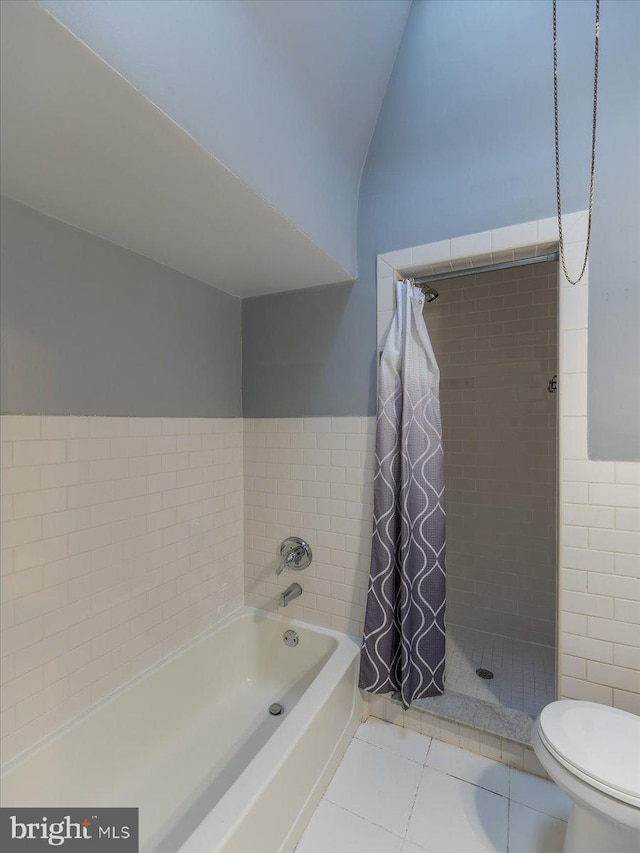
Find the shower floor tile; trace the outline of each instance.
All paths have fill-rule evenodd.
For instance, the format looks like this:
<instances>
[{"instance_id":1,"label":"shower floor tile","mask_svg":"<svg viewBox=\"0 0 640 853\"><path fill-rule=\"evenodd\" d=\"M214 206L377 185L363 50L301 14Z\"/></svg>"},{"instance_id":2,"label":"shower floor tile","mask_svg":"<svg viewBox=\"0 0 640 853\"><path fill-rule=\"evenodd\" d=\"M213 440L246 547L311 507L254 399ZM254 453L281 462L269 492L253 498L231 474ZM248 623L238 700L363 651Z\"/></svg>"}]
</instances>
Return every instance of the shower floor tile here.
<instances>
[{"instance_id":1,"label":"shower floor tile","mask_svg":"<svg viewBox=\"0 0 640 853\"><path fill-rule=\"evenodd\" d=\"M555 699L555 651L553 647L516 640L455 625L447 625L446 677L446 690L451 691L523 712L536 717L544 706ZM488 669L495 675L492 680L484 680L475 673L478 668Z\"/></svg>"}]
</instances>

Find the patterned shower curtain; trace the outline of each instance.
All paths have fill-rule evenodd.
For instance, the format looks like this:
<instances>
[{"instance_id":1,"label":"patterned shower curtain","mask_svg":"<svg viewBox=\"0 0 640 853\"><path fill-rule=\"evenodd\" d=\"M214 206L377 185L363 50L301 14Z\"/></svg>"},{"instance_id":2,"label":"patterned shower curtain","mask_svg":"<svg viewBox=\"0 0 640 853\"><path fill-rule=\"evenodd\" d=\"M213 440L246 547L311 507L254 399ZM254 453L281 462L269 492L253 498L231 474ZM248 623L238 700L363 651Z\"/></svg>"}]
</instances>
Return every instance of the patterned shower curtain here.
<instances>
[{"instance_id":1,"label":"patterned shower curtain","mask_svg":"<svg viewBox=\"0 0 640 853\"><path fill-rule=\"evenodd\" d=\"M419 698L441 694L444 690L445 644L445 515L443 458L439 396L439 370L422 314L424 295L409 282L396 282L396 311L380 362L374 488L374 523L371 563L360 671L359 686L372 693L400 692L404 709Z\"/></svg>"}]
</instances>

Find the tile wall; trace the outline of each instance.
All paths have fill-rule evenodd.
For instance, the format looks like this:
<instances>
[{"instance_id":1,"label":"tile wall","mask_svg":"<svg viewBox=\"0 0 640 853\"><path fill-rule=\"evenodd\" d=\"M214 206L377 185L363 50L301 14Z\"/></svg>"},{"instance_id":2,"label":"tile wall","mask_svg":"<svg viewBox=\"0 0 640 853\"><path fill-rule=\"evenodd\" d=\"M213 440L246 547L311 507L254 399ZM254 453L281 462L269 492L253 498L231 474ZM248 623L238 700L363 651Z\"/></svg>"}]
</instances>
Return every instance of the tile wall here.
<instances>
[{"instance_id":1,"label":"tile wall","mask_svg":"<svg viewBox=\"0 0 640 853\"><path fill-rule=\"evenodd\" d=\"M294 581L300 581L304 595L287 606L286 615L355 635L362 634L371 547L375 418L345 417L327 418L244 419L245 474L245 603L269 610L277 609L279 593ZM275 577L280 542L289 535L300 535L310 544L313 554L312 566L299 575L289 570Z\"/></svg>"},{"instance_id":2,"label":"tile wall","mask_svg":"<svg viewBox=\"0 0 640 853\"><path fill-rule=\"evenodd\" d=\"M425 307L424 317L439 364L447 511L447 614L448 622L529 642L555 645L556 576L557 396L548 392L548 382L557 372L557 263L549 262L445 280L438 283L439 298Z\"/></svg>"},{"instance_id":3,"label":"tile wall","mask_svg":"<svg viewBox=\"0 0 640 853\"><path fill-rule=\"evenodd\" d=\"M212 622L243 603L242 419L197 419L3 416L0 423L2 438L2 758L6 762L196 635Z\"/></svg>"},{"instance_id":4,"label":"tile wall","mask_svg":"<svg viewBox=\"0 0 640 853\"><path fill-rule=\"evenodd\" d=\"M561 313L564 317L560 340L560 381L565 388L560 400L561 421L560 432L561 462L560 493L559 614L560 696L598 702L640 714L640 462L608 462L589 460L587 444L587 284L572 286L564 284L561 291Z\"/></svg>"}]
</instances>

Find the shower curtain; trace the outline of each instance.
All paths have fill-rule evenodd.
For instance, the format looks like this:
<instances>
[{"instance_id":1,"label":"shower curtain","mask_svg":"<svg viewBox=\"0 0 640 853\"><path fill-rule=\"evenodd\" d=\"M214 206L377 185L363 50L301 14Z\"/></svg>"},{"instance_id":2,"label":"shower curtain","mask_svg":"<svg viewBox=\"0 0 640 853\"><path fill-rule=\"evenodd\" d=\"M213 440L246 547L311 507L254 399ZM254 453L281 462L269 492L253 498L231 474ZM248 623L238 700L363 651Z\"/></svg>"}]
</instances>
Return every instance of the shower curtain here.
<instances>
[{"instance_id":1,"label":"shower curtain","mask_svg":"<svg viewBox=\"0 0 640 853\"><path fill-rule=\"evenodd\" d=\"M379 374L372 552L360 670L359 686L370 693L399 692L405 709L416 699L441 694L444 690L445 644L445 519L443 459L439 397L439 369L422 314L424 295L409 282L396 282L396 311L382 355Z\"/></svg>"}]
</instances>

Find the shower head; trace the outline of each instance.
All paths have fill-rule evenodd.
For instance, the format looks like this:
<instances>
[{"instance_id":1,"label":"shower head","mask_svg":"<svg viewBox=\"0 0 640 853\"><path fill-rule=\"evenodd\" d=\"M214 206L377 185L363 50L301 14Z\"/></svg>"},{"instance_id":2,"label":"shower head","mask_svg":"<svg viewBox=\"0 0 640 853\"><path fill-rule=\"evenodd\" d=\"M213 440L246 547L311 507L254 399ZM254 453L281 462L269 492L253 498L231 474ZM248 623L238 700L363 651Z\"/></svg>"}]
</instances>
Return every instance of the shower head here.
<instances>
[{"instance_id":1,"label":"shower head","mask_svg":"<svg viewBox=\"0 0 640 853\"><path fill-rule=\"evenodd\" d=\"M421 288L424 294L427 303L434 301L439 296L439 292L432 286L428 284L424 284Z\"/></svg>"}]
</instances>

